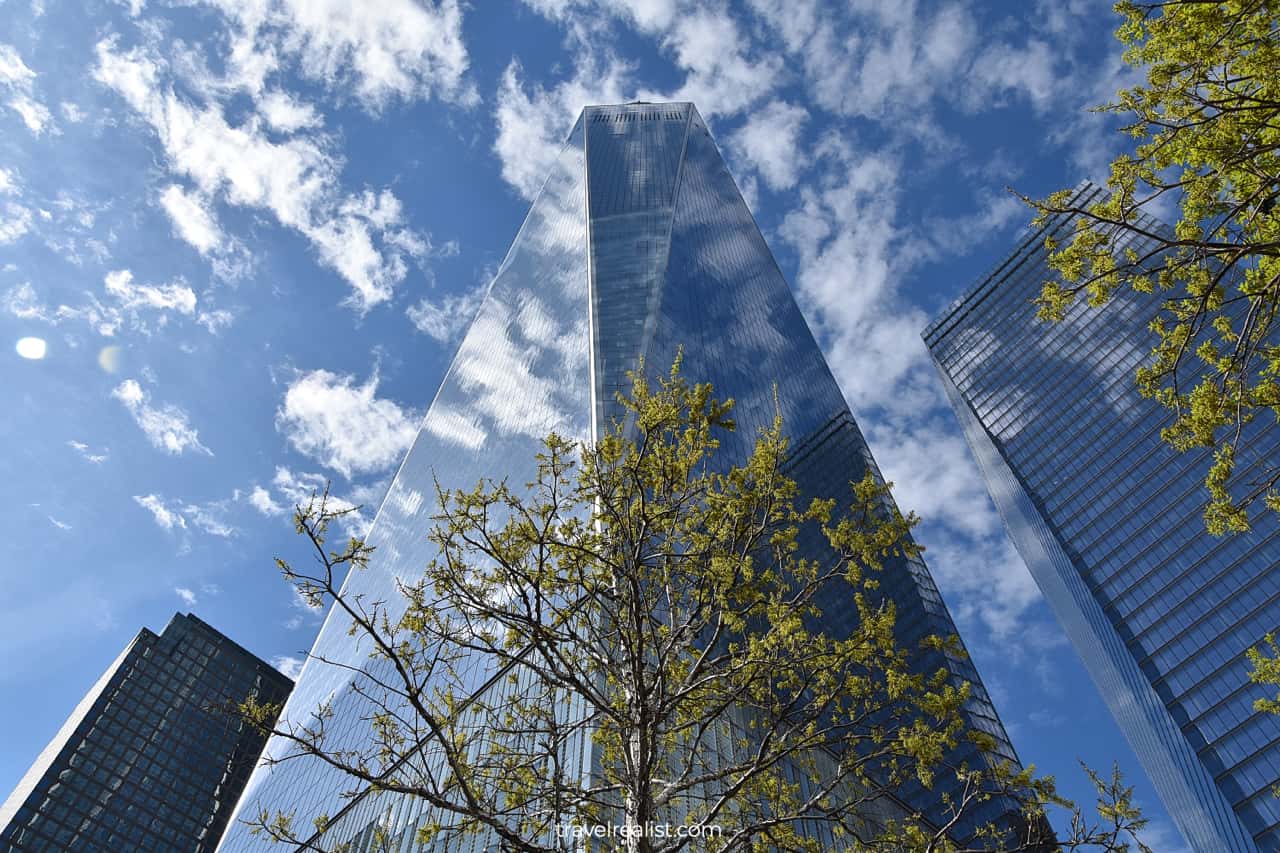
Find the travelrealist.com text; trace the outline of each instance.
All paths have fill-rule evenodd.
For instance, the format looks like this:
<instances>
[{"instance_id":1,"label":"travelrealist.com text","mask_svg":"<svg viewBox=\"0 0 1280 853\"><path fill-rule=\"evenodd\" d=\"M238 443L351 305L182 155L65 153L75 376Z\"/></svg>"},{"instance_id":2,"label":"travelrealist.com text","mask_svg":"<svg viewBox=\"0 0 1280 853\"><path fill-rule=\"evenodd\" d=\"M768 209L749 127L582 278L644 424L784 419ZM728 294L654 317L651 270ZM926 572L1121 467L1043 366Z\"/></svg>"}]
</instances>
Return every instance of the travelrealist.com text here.
<instances>
[{"instance_id":1,"label":"travelrealist.com text","mask_svg":"<svg viewBox=\"0 0 1280 853\"><path fill-rule=\"evenodd\" d=\"M557 836L563 839L581 840L591 838L619 838L624 839L637 837L656 838L716 838L723 836L723 828L718 825L684 825L674 826L667 824L623 825L601 824L590 826L562 824L556 827Z\"/></svg>"}]
</instances>

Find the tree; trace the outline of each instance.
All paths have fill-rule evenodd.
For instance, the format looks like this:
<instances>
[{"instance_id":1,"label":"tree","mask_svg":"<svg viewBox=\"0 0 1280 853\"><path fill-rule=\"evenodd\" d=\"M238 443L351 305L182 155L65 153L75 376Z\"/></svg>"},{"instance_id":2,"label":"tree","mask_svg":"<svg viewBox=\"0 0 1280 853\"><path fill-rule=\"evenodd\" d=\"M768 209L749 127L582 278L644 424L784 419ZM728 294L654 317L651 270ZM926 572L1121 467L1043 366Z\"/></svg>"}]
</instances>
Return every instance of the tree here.
<instances>
[{"instance_id":1,"label":"tree","mask_svg":"<svg viewBox=\"0 0 1280 853\"><path fill-rule=\"evenodd\" d=\"M1149 326L1158 338L1151 361L1136 372L1139 392L1162 403L1173 414L1163 440L1180 451L1212 447L1213 459L1204 479L1210 497L1204 514L1207 529L1216 535L1248 529L1259 498L1270 511L1280 512L1280 459L1265 460L1258 473L1237 477L1253 421L1280 416L1280 350L1277 319L1280 297L1280 10L1272 0L1169 0L1147 3L1121 1L1114 8L1124 19L1117 33L1128 64L1145 72L1145 83L1119 91L1116 101L1098 109L1126 117L1124 131L1138 141L1133 152L1119 155L1111 165L1105 200L1085 204L1065 190L1038 202L1022 197L1038 211L1037 224L1064 215L1075 217L1073 233L1063 243L1047 239L1050 265L1061 277L1045 283L1038 299L1039 318L1057 322L1083 292L1091 306L1106 305L1120 287L1168 295ZM1159 227L1147 214L1175 199L1181 214L1173 229Z\"/></svg>"},{"instance_id":2,"label":"tree","mask_svg":"<svg viewBox=\"0 0 1280 853\"><path fill-rule=\"evenodd\" d=\"M1280 647L1273 632L1264 635L1262 647L1253 647L1247 650L1246 654L1251 667L1249 678L1251 682L1280 689ZM1253 706L1256 712L1280 715L1280 691L1274 698L1257 698ZM1273 795L1280 797L1280 784L1272 788Z\"/></svg>"},{"instance_id":3,"label":"tree","mask_svg":"<svg viewBox=\"0 0 1280 853\"><path fill-rule=\"evenodd\" d=\"M1250 680L1255 683L1280 688L1280 648L1274 634L1267 633L1263 642L1266 648L1249 648L1246 654L1251 666ZM1280 715L1280 692L1274 699L1262 698L1255 700L1254 707L1255 711Z\"/></svg>"},{"instance_id":4,"label":"tree","mask_svg":"<svg viewBox=\"0 0 1280 853\"><path fill-rule=\"evenodd\" d=\"M952 758L962 740L990 747L991 736L967 729L962 711L971 690L943 667L922 674L912 662L924 650L958 653L955 638L930 637L922 650L903 648L895 641L894 606L878 590L884 566L920 551L908 535L916 519L895 509L885 484L865 476L844 500L799 501L796 484L785 473L788 448L780 420L761 433L749 460L724 472L713 463L719 431L732 428L731 405L679 376L679 361L655 389L637 377L625 403L634 427L617 425L594 446L550 435L538 460L536 481L519 491L505 482L483 481L470 491L438 490L439 509L428 535L438 553L417 581L400 584L401 602L373 602L343 593L342 575L367 570L371 549L357 538L332 551L326 541L330 525L342 516L321 494L296 513L296 524L318 558L313 572L279 560L281 570L310 601L327 601L372 650L368 663L349 668L373 735L354 744L333 734L334 707L322 705L308 724L272 723L275 710L246 701L242 711L293 749L267 761L317 760L342 773L352 788L416 798L429 805L431 818L412 829L418 842L449 845L479 834L489 850L580 851L587 833L613 832L590 848L652 853L680 851L961 850L953 828L977 806L998 797L1023 813L1022 830L987 825L967 842L974 849L1045 850L1043 807L1061 803L1050 780L1004 765L965 766ZM1144 823L1118 777L1098 787L1107 805L1100 825L1077 819L1068 849L1124 850ZM291 814L263 812L248 819L256 832L306 850L342 849L325 838L329 817L300 828ZM926 821L894 795L908 781L948 788L949 818L939 826ZM848 637L819 631L822 602L850 608L858 617ZM371 824L373 838L394 849L386 828Z\"/></svg>"}]
</instances>

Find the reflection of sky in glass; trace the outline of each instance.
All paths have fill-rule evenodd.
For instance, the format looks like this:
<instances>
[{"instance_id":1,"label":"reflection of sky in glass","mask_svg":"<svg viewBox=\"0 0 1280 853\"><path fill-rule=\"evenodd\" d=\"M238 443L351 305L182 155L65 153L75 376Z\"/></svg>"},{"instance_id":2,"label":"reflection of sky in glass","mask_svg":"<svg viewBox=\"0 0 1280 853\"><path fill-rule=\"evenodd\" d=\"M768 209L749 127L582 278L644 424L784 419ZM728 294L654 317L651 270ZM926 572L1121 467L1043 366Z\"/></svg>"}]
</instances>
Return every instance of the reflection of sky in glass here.
<instances>
[{"instance_id":1,"label":"reflection of sky in glass","mask_svg":"<svg viewBox=\"0 0 1280 853\"><path fill-rule=\"evenodd\" d=\"M347 578L346 593L396 604L396 578L417 578L434 553L425 536L436 508L435 480L447 488L471 488L482 476L509 477L514 484L534 479L533 459L543 437L554 429L569 437L586 438L589 432L589 374L587 362L587 273L581 127L576 127L505 259L424 420L421 431L396 476L372 526L368 542L376 548L369 569ZM243 816L263 807L297 811L297 826L309 826L314 815L334 812L341 806L335 795L350 784L313 761L299 759L256 773L239 807ZM350 690L351 674L337 667L308 662L285 710L285 717L302 722L319 703L332 698L336 715L330 726L340 738L363 743L369 736L369 723L360 717L368 708ZM322 628L311 654L347 664L366 665L367 647L358 647L346 631L346 620L332 612ZM252 849L256 844L241 826L228 833L223 850ZM272 741L273 754L286 747Z\"/></svg>"},{"instance_id":2,"label":"reflection of sky in glass","mask_svg":"<svg viewBox=\"0 0 1280 853\"><path fill-rule=\"evenodd\" d=\"M685 376L714 384L718 396L735 398L738 432L722 438L721 465L742 460L775 414L775 396L795 449L793 471L807 496L840 496L874 463L816 343L704 124L690 104L587 108L498 273L424 421L421 432L390 489L369 536L377 549L371 569L349 580L347 588L377 600L396 601L395 578L414 576L431 557L424 535L435 507L433 476L447 487L471 487L482 476L505 477L518 484L532 480L531 461L542 436L552 430L583 439L621 413L614 397L643 356L650 376L667 371L680 347L685 351ZM321 811L333 812L341 782L314 765L297 762L255 776L241 809L297 809L299 826ZM957 632L922 560L887 567L883 589L897 604L902 642ZM342 670L308 664L285 714L304 715L319 702L334 696L337 729L357 743L369 734ZM972 724L995 736L1001 756L1014 758L1011 745L971 663L934 657L920 663L931 670L943 664L977 685L969 710ZM374 819L401 831L423 817L418 809L371 796L354 808L337 831L343 841ZM327 619L313 653L349 663L363 663L364 649L354 648L341 618ZM852 604L834 595L824 608L824 628L836 634L852 629ZM945 779L932 792L917 788L900 792L911 804L937 816ZM230 835L224 850L244 850L252 846L241 829ZM991 801L974 818L995 818L1006 804ZM969 746L957 758L973 763L983 759ZM823 543L808 541L807 552L816 557Z\"/></svg>"},{"instance_id":3,"label":"reflection of sky in glass","mask_svg":"<svg viewBox=\"0 0 1280 853\"><path fill-rule=\"evenodd\" d=\"M1280 623L1280 527L1273 515L1259 518L1252 534L1216 539L1202 529L1204 454L1176 454L1159 440L1168 418L1159 406L1136 395L1132 372L1148 355L1151 344L1140 334L1158 303L1125 289L1104 312L1077 305L1065 323L1048 327L1034 322L1031 300L1047 274L1040 233L1031 235L1001 267L932 325L925 337L947 381L949 394L1012 537L1179 826L1196 849L1252 850L1280 848L1280 805L1270 791L1280 777L1280 719L1252 712L1252 701L1267 691L1248 684L1244 651ZM1252 450L1240 466L1256 475L1265 457L1280 457L1280 427L1259 422L1249 428ZM1058 221L1048 227L1065 236L1070 224Z\"/></svg>"}]
</instances>

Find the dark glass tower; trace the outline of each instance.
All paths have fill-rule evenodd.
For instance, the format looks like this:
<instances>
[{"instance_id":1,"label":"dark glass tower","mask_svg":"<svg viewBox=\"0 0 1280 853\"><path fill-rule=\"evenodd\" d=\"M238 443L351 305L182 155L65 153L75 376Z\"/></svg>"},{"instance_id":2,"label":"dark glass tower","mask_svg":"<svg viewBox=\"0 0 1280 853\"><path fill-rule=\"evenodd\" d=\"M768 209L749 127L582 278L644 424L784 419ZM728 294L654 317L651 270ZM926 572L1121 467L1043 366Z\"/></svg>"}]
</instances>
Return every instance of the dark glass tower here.
<instances>
[{"instance_id":1,"label":"dark glass tower","mask_svg":"<svg viewBox=\"0 0 1280 853\"><path fill-rule=\"evenodd\" d=\"M1218 538L1206 534L1201 516L1206 500L1201 480L1209 462L1206 454L1177 454L1159 439L1169 416L1158 404L1137 395L1133 375L1155 343L1145 330L1161 299L1120 290L1113 304L1100 311L1078 303L1061 324L1039 324L1032 301L1051 272L1046 265L1045 237L1067 240L1074 223L1061 217L1024 236L1016 250L929 326L923 334L1010 535L1188 843L1197 851L1280 850L1280 802L1271 793L1280 776L1280 718L1253 712L1252 703L1266 691L1248 682L1245 650L1280 626L1280 527L1274 514L1259 515L1250 534ZM1241 480L1255 479L1266 460L1280 457L1280 426L1260 419L1249 427L1249 449L1239 464ZM1083 184L1078 204L1097 198L1100 190ZM1139 254L1152 247L1135 242Z\"/></svg>"},{"instance_id":2,"label":"dark glass tower","mask_svg":"<svg viewBox=\"0 0 1280 853\"><path fill-rule=\"evenodd\" d=\"M191 614L176 614L159 636L144 627L88 692L0 809L0 851L152 851L200 853L214 849L264 744L265 737L215 707L253 695L263 702L282 703L293 682Z\"/></svg>"},{"instance_id":3,"label":"dark glass tower","mask_svg":"<svg viewBox=\"0 0 1280 853\"><path fill-rule=\"evenodd\" d=\"M760 428L773 422L776 399L795 448L790 471L808 495L841 496L874 462L814 339L699 114L690 103L589 107L582 112L498 272L374 521L368 542L376 548L370 568L348 578L346 592L385 602L397 602L396 578L416 579L433 555L427 537L437 480L445 488L471 487L482 475L522 483L534 480L534 458L548 432L589 440L622 412L614 397L642 357L650 369L666 370L683 347L685 376L713 383L718 396L735 398L736 432L722 438L720 460L743 461ZM293 812L295 827L343 807L337 795L349 785L315 762L293 760L255 772L237 813ZM301 725L321 702L331 702L328 747L371 737L349 670L308 661L283 717ZM917 559L887 568L883 584L896 603L901 641L906 645L931 634L952 635L956 630L923 562ZM368 795L347 806L330 826L327 842L349 842L360 852L375 826L408 851L415 828L430 817L420 803ZM994 736L998 758L1017 759L973 665L965 658L922 660L931 671L942 664L974 685L969 721ZM330 612L312 651L317 658L363 665L343 619ZM904 790L901 797L935 819L941 814L942 782L932 791ZM239 825L227 833L224 851L258 850L260 843ZM824 609L831 633L849 630L848 603L833 603ZM1007 803L989 801L972 816L984 822L1000 816ZM962 757L972 765L992 759L970 746ZM288 744L271 741L267 752L283 758ZM574 758L588 766L584 748ZM476 684L488 674L478 665Z\"/></svg>"}]
</instances>

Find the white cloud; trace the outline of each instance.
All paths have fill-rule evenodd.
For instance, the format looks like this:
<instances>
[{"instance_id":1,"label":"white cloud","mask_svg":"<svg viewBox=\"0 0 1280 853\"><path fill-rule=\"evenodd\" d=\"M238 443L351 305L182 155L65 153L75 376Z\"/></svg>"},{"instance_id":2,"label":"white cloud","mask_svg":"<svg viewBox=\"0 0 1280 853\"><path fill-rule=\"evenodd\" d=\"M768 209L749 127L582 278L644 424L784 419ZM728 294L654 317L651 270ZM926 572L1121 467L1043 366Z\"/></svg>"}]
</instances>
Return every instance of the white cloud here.
<instances>
[{"instance_id":1,"label":"white cloud","mask_svg":"<svg viewBox=\"0 0 1280 853\"><path fill-rule=\"evenodd\" d=\"M331 468L349 479L354 475L381 471L399 462L416 435L421 415L390 400L375 397L379 380L376 370L366 382L358 384L353 376L316 370L301 374L289 385L276 419L277 427L295 449Z\"/></svg>"},{"instance_id":2,"label":"white cloud","mask_svg":"<svg viewBox=\"0 0 1280 853\"><path fill-rule=\"evenodd\" d=\"M29 282L22 282L9 289L5 294L3 302L4 308L7 312L21 320L39 320L47 322L53 321L47 308L40 302L35 290Z\"/></svg>"},{"instance_id":3,"label":"white cloud","mask_svg":"<svg viewBox=\"0 0 1280 853\"><path fill-rule=\"evenodd\" d=\"M59 304L54 310L45 305L29 282L19 283L6 292L2 303L5 310L20 319L32 319L56 325L64 321L83 321L104 338L114 336L127 322L132 329L144 335L152 334L148 315L152 315L156 324L163 327L169 322L170 314L192 316L195 312L197 300L193 290L180 278L166 284L156 285L136 283L130 270L114 270L104 275L104 292L110 301L104 302L92 293L85 293L85 300L78 305ZM216 311L199 313L197 321L213 332L230 320L225 311Z\"/></svg>"},{"instance_id":4,"label":"white cloud","mask_svg":"<svg viewBox=\"0 0 1280 853\"><path fill-rule=\"evenodd\" d=\"M248 4L238 0L207 0L239 24L229 57L234 76L252 90L261 89L265 77L277 69L282 59L294 59L304 76L322 83L337 93L354 96L366 109L376 112L395 98L407 101L437 96L461 103L475 103L475 94L465 77L469 61L461 30L463 13L457 0L444 0L430 5L408 0L381 0L377 3L355 4L340 0L265 0Z\"/></svg>"},{"instance_id":5,"label":"white cloud","mask_svg":"<svg viewBox=\"0 0 1280 853\"><path fill-rule=\"evenodd\" d=\"M298 100L287 92L275 91L264 94L258 102L258 108L263 117L273 129L286 133L292 133L302 129L317 127L322 124L322 119L312 106Z\"/></svg>"},{"instance_id":6,"label":"white cloud","mask_svg":"<svg viewBox=\"0 0 1280 853\"><path fill-rule=\"evenodd\" d=\"M905 430L893 423L873 422L867 428L867 439L874 447L884 478L894 483L894 498L904 510L916 511L926 520L942 521L950 529L974 538L997 536L1001 533L1001 521L989 499L985 484L961 435L940 418L921 418Z\"/></svg>"},{"instance_id":7,"label":"white cloud","mask_svg":"<svg viewBox=\"0 0 1280 853\"><path fill-rule=\"evenodd\" d=\"M189 588L179 587L175 587L174 591L187 607L192 607L196 605L198 599L195 592Z\"/></svg>"},{"instance_id":8,"label":"white cloud","mask_svg":"<svg viewBox=\"0 0 1280 853\"><path fill-rule=\"evenodd\" d=\"M225 509L225 502L218 501L204 504L185 504L182 508L182 513L198 528L211 535L223 538L228 538L236 534L236 529L220 517Z\"/></svg>"},{"instance_id":9,"label":"white cloud","mask_svg":"<svg viewBox=\"0 0 1280 853\"><path fill-rule=\"evenodd\" d=\"M904 303L896 292L896 282L906 268L894 248L905 234L895 221L901 169L895 156L874 152L833 151L829 156L827 179L802 190L800 205L786 216L779 233L796 249L800 261L796 279L797 294L810 322L824 340L828 361L856 413L878 405L906 415L941 402L940 390L918 333L928 322L923 312Z\"/></svg>"},{"instance_id":10,"label":"white cloud","mask_svg":"<svg viewBox=\"0 0 1280 853\"><path fill-rule=\"evenodd\" d=\"M48 515L48 520L57 528L64 531L68 531L72 529L71 525L60 520L51 515Z\"/></svg>"},{"instance_id":11,"label":"white cloud","mask_svg":"<svg viewBox=\"0 0 1280 853\"><path fill-rule=\"evenodd\" d=\"M615 103L637 97L643 100L694 101L704 116L734 115L767 97L782 81L786 73L782 58L767 41L754 44L725 4L696 2L689 0L525 0L526 4L542 15L567 25L579 60L573 79L593 80L592 74L618 64L597 47L616 38L608 29L611 21L621 21L654 40L684 74L684 80L672 90L643 89L626 97L577 99L575 109L589 103Z\"/></svg>"},{"instance_id":12,"label":"white cloud","mask_svg":"<svg viewBox=\"0 0 1280 853\"><path fill-rule=\"evenodd\" d=\"M130 270L116 270L107 273L104 280L106 292L117 299L124 310L134 310L143 308L162 312L172 310L185 315L192 315L196 306L196 297L192 289L180 279L173 283L162 285L149 285L135 284Z\"/></svg>"},{"instance_id":13,"label":"white cloud","mask_svg":"<svg viewBox=\"0 0 1280 853\"><path fill-rule=\"evenodd\" d=\"M1062 65L1062 51L1055 52L1033 31L1020 40L1002 41L999 32L983 35L992 25L979 19L980 10L959 1L924 5L913 2L889 3L859 0L838 6L809 0L749 0L754 12L777 34L803 75L808 93L815 103L832 113L879 119L894 136L913 136L929 144L949 144L940 135L932 107L943 102L973 112L987 110L1009 96L1023 98L1039 111L1063 93L1074 91L1071 71Z\"/></svg>"},{"instance_id":14,"label":"white cloud","mask_svg":"<svg viewBox=\"0 0 1280 853\"><path fill-rule=\"evenodd\" d=\"M349 536L365 537L372 519L366 512L385 490L383 482L371 486L353 485L348 497L330 492L328 500L329 509L336 512L347 512L343 519L343 526ZM322 494L328 486L328 478L321 474L313 472L295 472L285 466L277 466L271 485L279 494L289 513L296 506L306 507L312 497ZM274 498L268 493L268 499L274 502Z\"/></svg>"},{"instance_id":15,"label":"white cloud","mask_svg":"<svg viewBox=\"0 0 1280 853\"><path fill-rule=\"evenodd\" d=\"M493 149L500 159L503 178L524 198L532 200L550 172L576 117L587 104L614 103L624 101L624 92L629 86L630 67L619 62L599 60L592 55L585 55L572 77L549 89L534 85L527 91L521 80L522 69L514 60L505 70L497 95L495 117L498 130Z\"/></svg>"},{"instance_id":16,"label":"white cloud","mask_svg":"<svg viewBox=\"0 0 1280 853\"><path fill-rule=\"evenodd\" d=\"M449 294L437 302L424 297L416 304L407 309L406 314L417 330L442 343L447 343L457 337L471 321L483 299L486 287L482 285L460 294Z\"/></svg>"},{"instance_id":17,"label":"white cloud","mask_svg":"<svg viewBox=\"0 0 1280 853\"><path fill-rule=\"evenodd\" d=\"M0 194L18 194L18 179L16 173L12 170L0 166Z\"/></svg>"},{"instance_id":18,"label":"white cloud","mask_svg":"<svg viewBox=\"0 0 1280 853\"><path fill-rule=\"evenodd\" d=\"M176 184L170 184L163 192L160 198L162 206L170 218L179 236L199 251L201 255L206 255L218 248L222 241L222 234L207 201L196 194L186 192L182 187Z\"/></svg>"},{"instance_id":19,"label":"white cloud","mask_svg":"<svg viewBox=\"0 0 1280 853\"><path fill-rule=\"evenodd\" d=\"M942 539L926 543L928 547L927 560L930 571L947 597L947 601L960 623L979 621L997 642L1021 637L1029 610L1042 598L1039 589L1020 557L1008 541L1001 536L981 541Z\"/></svg>"},{"instance_id":20,"label":"white cloud","mask_svg":"<svg viewBox=\"0 0 1280 853\"><path fill-rule=\"evenodd\" d=\"M94 78L119 93L157 134L172 172L194 181L200 198L271 212L282 226L295 230L308 239L324 264L337 272L352 289L346 303L361 312L389 299L407 271L400 235L404 230L400 201L388 190L351 196L341 192L341 162L327 137L270 139L255 116L234 127L218 103L198 106L180 97L166 82L167 67L154 50L139 48L119 53L114 37L98 43ZM206 222L183 220L196 243L207 243L211 238ZM192 215L190 206L177 202L174 208Z\"/></svg>"},{"instance_id":21,"label":"white cloud","mask_svg":"<svg viewBox=\"0 0 1280 853\"><path fill-rule=\"evenodd\" d=\"M71 440L66 443L87 461L94 464L100 464L108 459L108 455L106 451L100 454L91 453L88 445L79 441Z\"/></svg>"},{"instance_id":22,"label":"white cloud","mask_svg":"<svg viewBox=\"0 0 1280 853\"><path fill-rule=\"evenodd\" d=\"M134 500L138 505L151 512L156 523L162 528L167 530L180 529L186 529L187 523L180 513L174 511L167 507L163 499L153 493L143 496L134 496Z\"/></svg>"},{"instance_id":23,"label":"white cloud","mask_svg":"<svg viewBox=\"0 0 1280 853\"><path fill-rule=\"evenodd\" d=\"M12 98L9 102L9 107L19 114L24 123L33 134L41 135L51 119L51 115L47 107L27 95L19 95Z\"/></svg>"},{"instance_id":24,"label":"white cloud","mask_svg":"<svg viewBox=\"0 0 1280 853\"><path fill-rule=\"evenodd\" d=\"M12 201L7 201L4 206L3 213L0 217L0 245L14 242L25 234L31 229L32 219L32 214L30 210Z\"/></svg>"},{"instance_id":25,"label":"white cloud","mask_svg":"<svg viewBox=\"0 0 1280 853\"><path fill-rule=\"evenodd\" d=\"M79 106L72 102L66 101L62 101L59 106L61 112L66 121L74 124L82 121L87 117L85 112Z\"/></svg>"},{"instance_id":26,"label":"white cloud","mask_svg":"<svg viewBox=\"0 0 1280 853\"><path fill-rule=\"evenodd\" d=\"M198 431L190 425L187 413L175 405L165 404L158 407L150 405L148 393L134 379L127 379L113 390L112 396L123 403L152 445L171 454L177 455L189 450L213 456L212 452L199 441Z\"/></svg>"},{"instance_id":27,"label":"white cloud","mask_svg":"<svg viewBox=\"0 0 1280 853\"><path fill-rule=\"evenodd\" d=\"M1064 80L1057 66L1057 56L1046 42L1032 39L1026 45L1016 46L998 42L990 45L981 52L973 64L971 73L974 86L959 90L967 107L975 111L993 106L992 101L1007 92L1025 96L1036 110L1043 111L1053 104Z\"/></svg>"},{"instance_id":28,"label":"white cloud","mask_svg":"<svg viewBox=\"0 0 1280 853\"><path fill-rule=\"evenodd\" d=\"M197 322L204 326L210 334L216 335L222 330L229 327L234 322L234 315L230 311L223 309L216 309L208 312L201 312L197 318Z\"/></svg>"},{"instance_id":29,"label":"white cloud","mask_svg":"<svg viewBox=\"0 0 1280 853\"><path fill-rule=\"evenodd\" d=\"M212 501L201 504L167 500L159 495L153 493L143 496L134 496L135 503L151 512L158 526L167 530L184 530L197 529L220 538L228 538L236 534L237 530L222 519L227 507L228 501ZM216 594L221 590L214 584L207 584L201 587L205 594ZM183 549L189 548L189 541L184 541Z\"/></svg>"},{"instance_id":30,"label":"white cloud","mask_svg":"<svg viewBox=\"0 0 1280 853\"><path fill-rule=\"evenodd\" d=\"M769 94L781 80L783 69L782 57L766 51L751 52L735 21L726 10L693 4L674 17L663 21L661 43L675 54L676 63L688 73L686 79L677 91L665 97L695 102L704 116L736 114Z\"/></svg>"},{"instance_id":31,"label":"white cloud","mask_svg":"<svg viewBox=\"0 0 1280 853\"><path fill-rule=\"evenodd\" d=\"M6 44L0 44L0 87L8 92L8 106L17 113L30 131L37 136L42 134L51 123L51 115L47 107L34 98L33 84L36 74L25 63L14 47Z\"/></svg>"},{"instance_id":32,"label":"white cloud","mask_svg":"<svg viewBox=\"0 0 1280 853\"><path fill-rule=\"evenodd\" d=\"M288 678L295 681L299 676L303 667L305 660L297 657L281 655L271 658L271 665Z\"/></svg>"},{"instance_id":33,"label":"white cloud","mask_svg":"<svg viewBox=\"0 0 1280 853\"><path fill-rule=\"evenodd\" d=\"M775 190L788 189L795 185L799 172L806 165L800 146L800 135L809 113L802 107L777 100L751 113L746 122L730 139L730 146L749 166L759 171L769 187Z\"/></svg>"},{"instance_id":34,"label":"white cloud","mask_svg":"<svg viewBox=\"0 0 1280 853\"><path fill-rule=\"evenodd\" d=\"M29 85L36 75L25 63L14 47L6 44L0 44L0 85L12 87L23 87Z\"/></svg>"},{"instance_id":35,"label":"white cloud","mask_svg":"<svg viewBox=\"0 0 1280 853\"><path fill-rule=\"evenodd\" d=\"M268 490L259 485L255 484L247 499L254 508L263 515L272 516L282 515L287 512L286 508L275 501Z\"/></svg>"}]
</instances>

